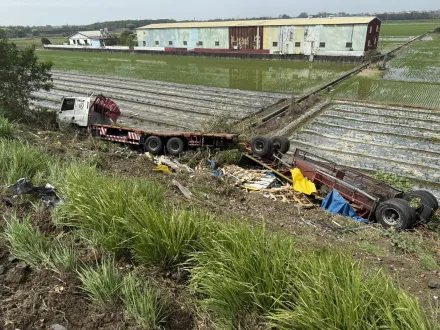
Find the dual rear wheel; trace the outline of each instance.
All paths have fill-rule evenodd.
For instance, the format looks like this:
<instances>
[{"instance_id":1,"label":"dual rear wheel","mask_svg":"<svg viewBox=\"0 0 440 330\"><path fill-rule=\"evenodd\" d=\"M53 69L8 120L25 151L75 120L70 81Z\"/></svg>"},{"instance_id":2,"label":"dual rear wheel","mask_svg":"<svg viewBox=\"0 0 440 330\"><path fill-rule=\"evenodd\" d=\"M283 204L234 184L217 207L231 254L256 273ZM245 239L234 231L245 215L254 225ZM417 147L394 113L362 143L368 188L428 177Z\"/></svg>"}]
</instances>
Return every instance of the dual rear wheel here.
<instances>
[{"instance_id":1,"label":"dual rear wheel","mask_svg":"<svg viewBox=\"0 0 440 330\"><path fill-rule=\"evenodd\" d=\"M171 137L166 143L166 150L169 155L177 156L184 151L185 147L185 142L179 137ZM163 141L160 137L156 136L149 136L145 141L144 147L146 151L152 154L158 154L162 152L164 147Z\"/></svg>"},{"instance_id":2,"label":"dual rear wheel","mask_svg":"<svg viewBox=\"0 0 440 330\"><path fill-rule=\"evenodd\" d=\"M251 147L253 155L260 157L269 157L273 155L273 153L280 153L284 154L288 152L290 148L290 141L284 136L277 136L270 138L259 136L252 139L251 143Z\"/></svg>"}]
</instances>

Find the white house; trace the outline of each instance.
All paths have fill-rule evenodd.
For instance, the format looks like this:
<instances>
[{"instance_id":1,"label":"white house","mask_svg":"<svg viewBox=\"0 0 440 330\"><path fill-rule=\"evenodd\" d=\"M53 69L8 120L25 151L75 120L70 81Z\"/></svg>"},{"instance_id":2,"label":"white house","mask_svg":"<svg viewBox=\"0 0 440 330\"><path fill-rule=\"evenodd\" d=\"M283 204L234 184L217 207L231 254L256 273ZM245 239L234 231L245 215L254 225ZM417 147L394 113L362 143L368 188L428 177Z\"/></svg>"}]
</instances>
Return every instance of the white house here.
<instances>
[{"instance_id":1,"label":"white house","mask_svg":"<svg viewBox=\"0 0 440 330\"><path fill-rule=\"evenodd\" d=\"M111 37L110 36L106 28L105 30L89 31L79 31L73 34L68 37L69 41L69 45L85 46L89 46L97 48L100 47L105 46L105 40Z\"/></svg>"}]
</instances>

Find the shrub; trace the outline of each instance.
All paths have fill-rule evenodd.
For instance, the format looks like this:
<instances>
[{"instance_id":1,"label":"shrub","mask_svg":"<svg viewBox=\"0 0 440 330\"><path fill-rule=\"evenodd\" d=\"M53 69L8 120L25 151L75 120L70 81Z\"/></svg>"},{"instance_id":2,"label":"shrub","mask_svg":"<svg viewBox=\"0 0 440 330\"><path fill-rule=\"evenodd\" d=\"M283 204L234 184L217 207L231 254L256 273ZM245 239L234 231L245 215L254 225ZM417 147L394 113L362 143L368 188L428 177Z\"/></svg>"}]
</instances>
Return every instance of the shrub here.
<instances>
[{"instance_id":1,"label":"shrub","mask_svg":"<svg viewBox=\"0 0 440 330\"><path fill-rule=\"evenodd\" d=\"M66 172L62 189L67 198L65 203L57 208L55 214L55 219L58 224L86 229L94 232L93 235L101 246L113 252L119 252L129 246L130 237L126 227L123 223L130 223L128 216L131 210L141 207L157 206L163 200L163 190L161 186L153 182L146 180L118 178L99 174L94 167L81 165L69 168Z\"/></svg>"},{"instance_id":2,"label":"shrub","mask_svg":"<svg viewBox=\"0 0 440 330\"><path fill-rule=\"evenodd\" d=\"M374 178L377 180L381 181L398 190L400 190L407 193L408 192L412 191L413 187L413 186L409 180L405 178L393 173L378 172L374 174Z\"/></svg>"},{"instance_id":3,"label":"shrub","mask_svg":"<svg viewBox=\"0 0 440 330\"><path fill-rule=\"evenodd\" d=\"M193 254L192 260L197 265L190 270L192 276L190 286L197 293L204 297L201 301L202 307L213 315L218 327L234 328L246 325L241 322L249 313L263 315L274 309L281 307L283 302L289 299L289 289L294 271L295 260L292 237L279 233L268 233L264 228L259 226L252 229L245 224L235 222L217 228L215 235L205 240L203 250Z\"/></svg>"},{"instance_id":4,"label":"shrub","mask_svg":"<svg viewBox=\"0 0 440 330\"><path fill-rule=\"evenodd\" d=\"M113 260L105 260L95 268L88 266L79 270L78 274L84 289L93 303L102 308L109 308L114 306L120 298L122 285L123 285L123 278L117 269Z\"/></svg>"},{"instance_id":5,"label":"shrub","mask_svg":"<svg viewBox=\"0 0 440 330\"><path fill-rule=\"evenodd\" d=\"M122 287L122 295L124 303L124 307L126 315L135 319L137 323L146 329L154 329L159 327L161 323L163 323L165 319L165 299L160 297L159 292L152 284L143 282L138 279L132 274L127 274L124 279L124 283Z\"/></svg>"}]
</instances>

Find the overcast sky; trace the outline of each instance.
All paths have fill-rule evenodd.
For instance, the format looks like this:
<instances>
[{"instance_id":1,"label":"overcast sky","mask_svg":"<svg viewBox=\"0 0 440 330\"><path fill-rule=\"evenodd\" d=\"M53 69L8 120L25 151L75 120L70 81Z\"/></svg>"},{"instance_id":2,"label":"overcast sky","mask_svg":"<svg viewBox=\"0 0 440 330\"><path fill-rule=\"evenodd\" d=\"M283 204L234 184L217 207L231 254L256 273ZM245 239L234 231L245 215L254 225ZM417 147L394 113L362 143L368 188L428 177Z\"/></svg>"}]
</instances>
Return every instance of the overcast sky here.
<instances>
[{"instance_id":1,"label":"overcast sky","mask_svg":"<svg viewBox=\"0 0 440 330\"><path fill-rule=\"evenodd\" d=\"M130 19L148 19L168 18L177 20L190 19L237 18L267 16L276 16L283 14L295 16L302 12L316 13L320 11L337 12L343 11L351 13L417 10L429 10L436 9L440 6L436 0L340 0L334 1L312 0L303 1L279 0L145 0L0 0L0 25L74 25L87 24L102 21Z\"/></svg>"}]
</instances>

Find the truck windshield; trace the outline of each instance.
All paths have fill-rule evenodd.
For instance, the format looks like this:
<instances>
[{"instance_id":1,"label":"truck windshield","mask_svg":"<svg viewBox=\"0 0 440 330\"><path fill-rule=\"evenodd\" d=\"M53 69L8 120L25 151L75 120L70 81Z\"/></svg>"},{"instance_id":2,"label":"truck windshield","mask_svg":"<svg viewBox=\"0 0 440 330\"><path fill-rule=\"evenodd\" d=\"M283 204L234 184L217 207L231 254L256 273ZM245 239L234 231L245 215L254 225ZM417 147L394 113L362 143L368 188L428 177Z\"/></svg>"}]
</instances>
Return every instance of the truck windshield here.
<instances>
[{"instance_id":1,"label":"truck windshield","mask_svg":"<svg viewBox=\"0 0 440 330\"><path fill-rule=\"evenodd\" d=\"M62 111L74 110L75 103L75 99L64 99L61 110Z\"/></svg>"}]
</instances>

